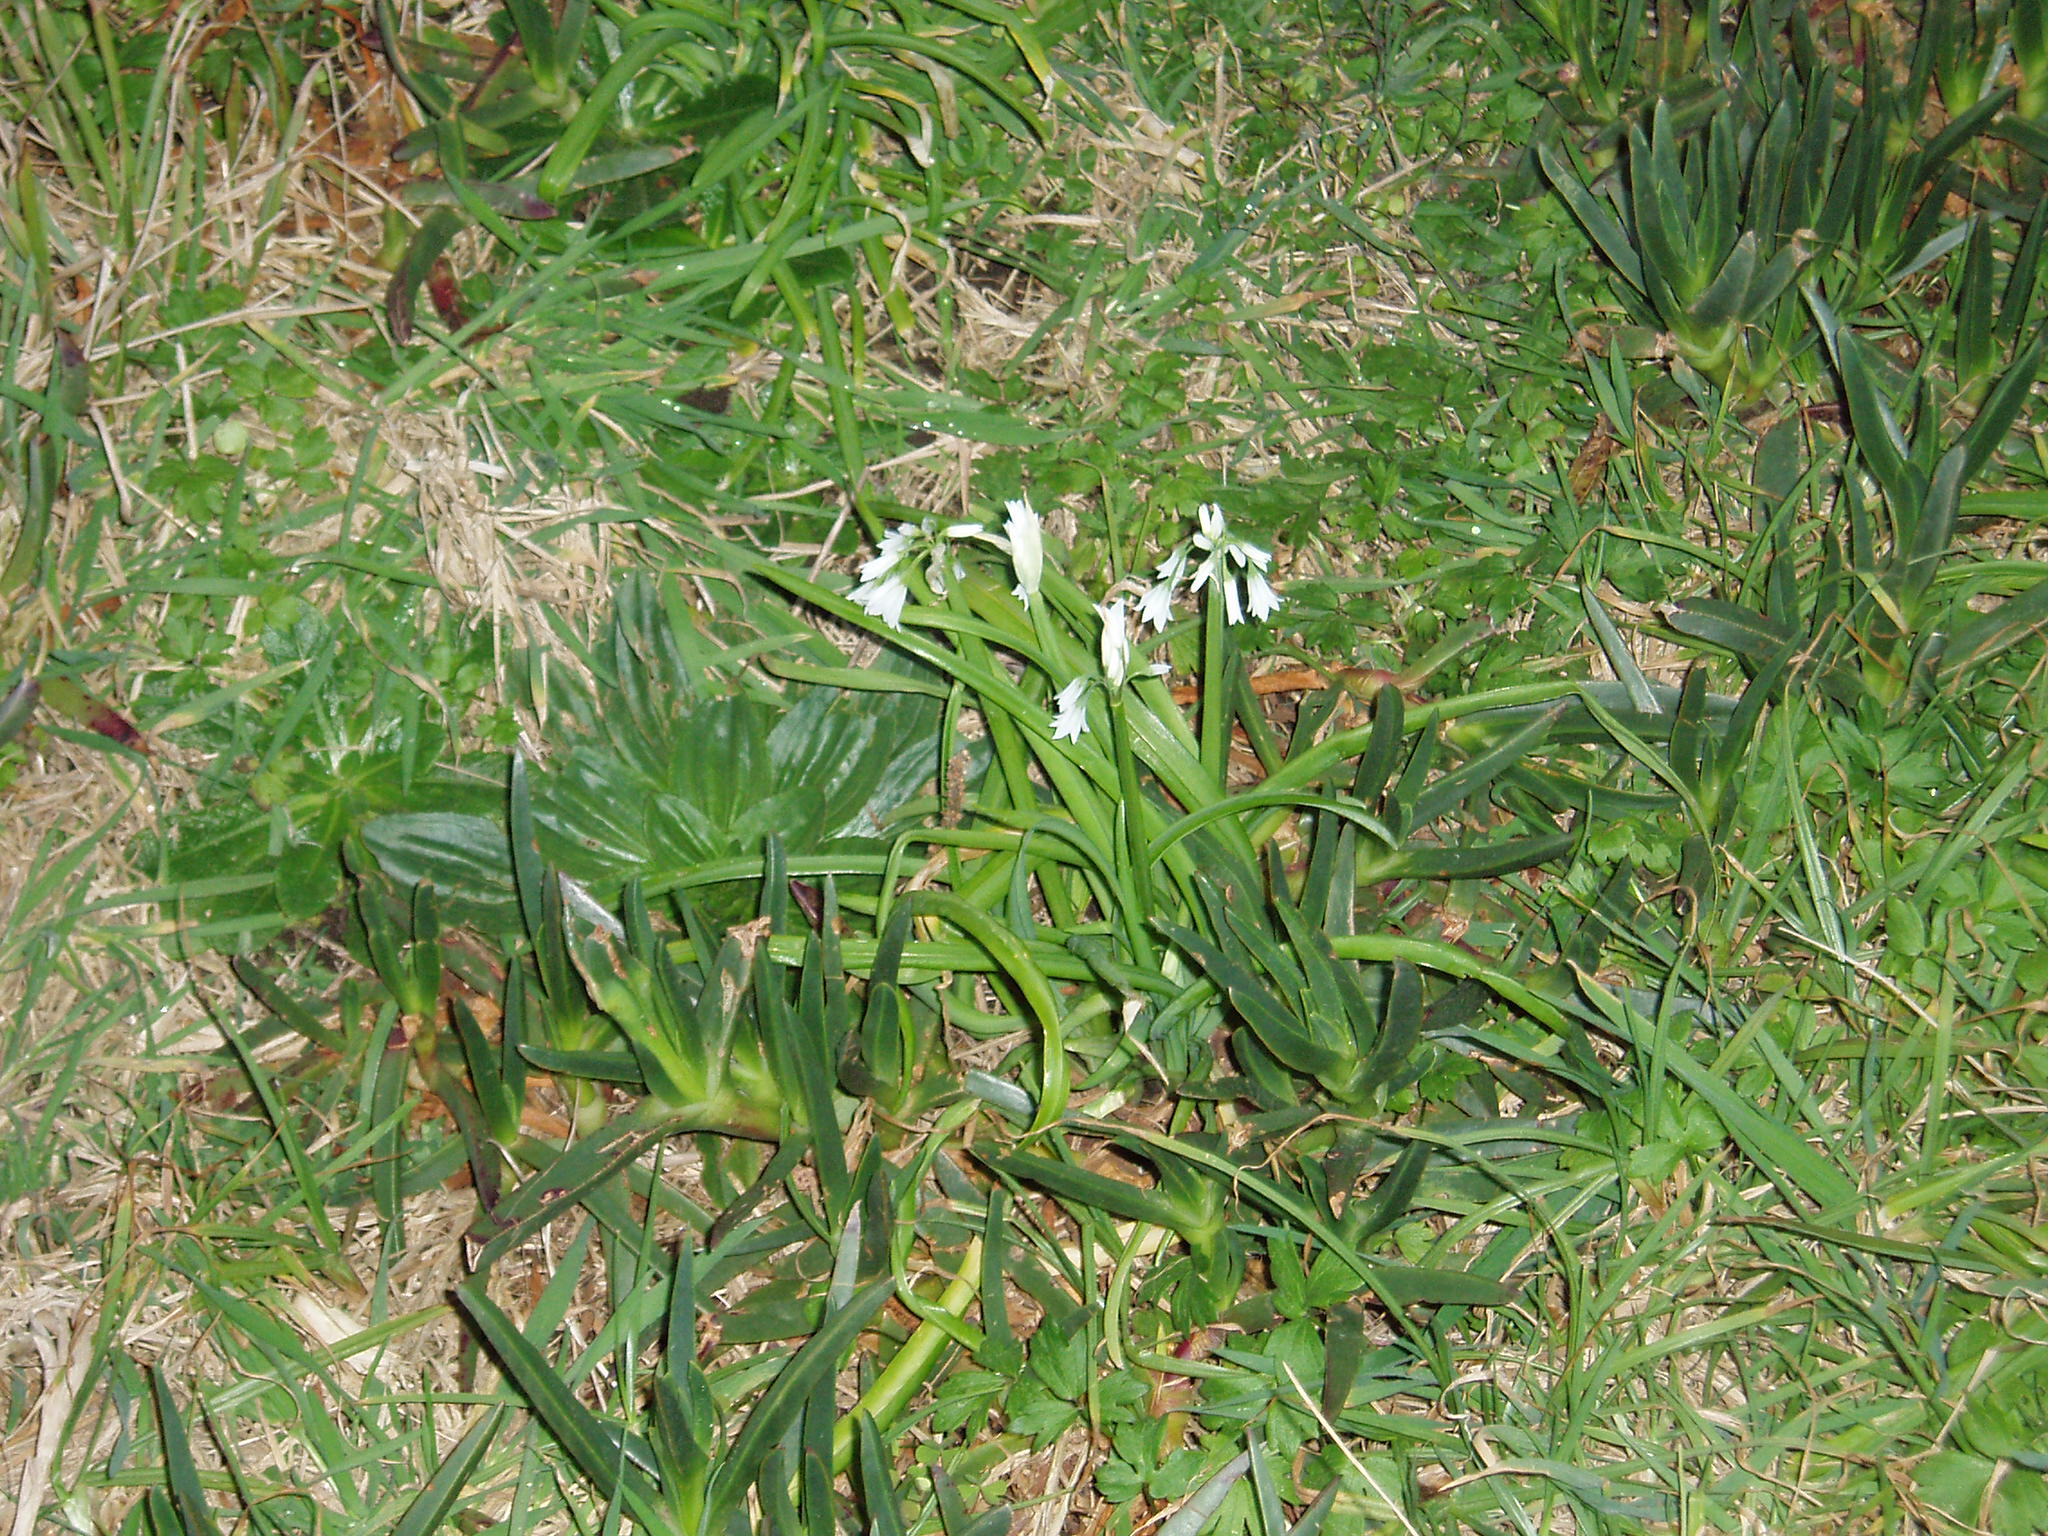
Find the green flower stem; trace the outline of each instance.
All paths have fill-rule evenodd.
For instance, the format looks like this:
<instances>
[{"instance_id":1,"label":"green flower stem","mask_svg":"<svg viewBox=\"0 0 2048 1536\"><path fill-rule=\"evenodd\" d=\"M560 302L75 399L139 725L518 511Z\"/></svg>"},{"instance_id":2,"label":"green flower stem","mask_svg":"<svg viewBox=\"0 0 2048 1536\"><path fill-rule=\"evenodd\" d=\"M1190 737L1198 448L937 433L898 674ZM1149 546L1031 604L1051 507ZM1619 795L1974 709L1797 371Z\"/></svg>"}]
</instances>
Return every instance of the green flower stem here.
<instances>
[{"instance_id":1,"label":"green flower stem","mask_svg":"<svg viewBox=\"0 0 2048 1536\"><path fill-rule=\"evenodd\" d=\"M1000 766L1010 804L1021 810L1035 809L1036 797L1028 771L1028 760L1023 741L1014 720L1000 708L985 708L983 712L996 760ZM964 634L959 638L962 656L980 672L995 672L997 665L986 644L978 638Z\"/></svg>"},{"instance_id":2,"label":"green flower stem","mask_svg":"<svg viewBox=\"0 0 2048 1536\"><path fill-rule=\"evenodd\" d=\"M941 1352L952 1340L945 1326L928 1318L921 1323L855 1406L834 1428L833 1467L835 1474L844 1473L851 1465L855 1447L855 1427L859 1414L866 1413L882 1428L891 1423L915 1394L924 1388ZM955 1276L937 1302L936 1311L956 1323L964 1318L979 1289L982 1240L978 1237L970 1241Z\"/></svg>"},{"instance_id":3,"label":"green flower stem","mask_svg":"<svg viewBox=\"0 0 2048 1536\"><path fill-rule=\"evenodd\" d=\"M1116 761L1121 797L1117 818L1122 835L1118 847L1124 867L1124 881L1132 900L1113 915L1124 933L1125 946L1138 965L1151 969L1155 957L1145 925L1152 911L1151 861L1148 856L1147 802L1140 784L1121 687L1111 687L1108 702L1113 754Z\"/></svg>"},{"instance_id":4,"label":"green flower stem","mask_svg":"<svg viewBox=\"0 0 2048 1536\"><path fill-rule=\"evenodd\" d=\"M1200 759L1208 781L1216 795L1227 794L1227 779L1231 691L1224 681L1226 643L1223 608L1214 582L1204 601L1202 655L1200 685Z\"/></svg>"},{"instance_id":5,"label":"green flower stem","mask_svg":"<svg viewBox=\"0 0 2048 1536\"><path fill-rule=\"evenodd\" d=\"M1094 875L1106 890L1115 884L1114 864L1110 853L1094 846L1077 826L1046 811L1021 811L969 802L969 809L984 823L965 829L921 829L904 835L906 841L983 850L999 856L975 861L964 878L954 881L955 892L974 905L989 906L1001 900L1011 879L1015 860L1022 857L1030 839L1037 838L1050 846L1032 856L1029 867L1036 872L1056 929L1066 933L1082 922L1066 883L1058 877L1060 865Z\"/></svg>"}]
</instances>

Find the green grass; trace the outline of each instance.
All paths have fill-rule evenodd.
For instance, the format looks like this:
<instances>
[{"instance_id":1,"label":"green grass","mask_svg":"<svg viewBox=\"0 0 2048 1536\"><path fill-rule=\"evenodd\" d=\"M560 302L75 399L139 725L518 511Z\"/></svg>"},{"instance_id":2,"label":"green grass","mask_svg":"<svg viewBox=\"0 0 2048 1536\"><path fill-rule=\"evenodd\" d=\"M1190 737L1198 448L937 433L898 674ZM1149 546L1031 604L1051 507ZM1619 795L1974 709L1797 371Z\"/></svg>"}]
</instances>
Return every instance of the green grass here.
<instances>
[{"instance_id":1,"label":"green grass","mask_svg":"<svg viewBox=\"0 0 2048 1536\"><path fill-rule=\"evenodd\" d=\"M7 1243L24 1277L0 1354L0 1479L72 1531L1292 1531L2037 1530L2044 1520L2037 1000L2048 873L2038 535L2048 473L2027 409L2039 370L2039 7L1709 26L1705 7L1387 2L1352 15L1256 6L890 10L509 5L473 40L376 13L403 80L339 13L280 8L195 39L184 13L42 8L0 24L32 164L7 201L0 320L8 338L4 846L19 892L0 912ZM1728 146L1807 126L1840 203L1789 212L1767 154L1729 184ZM1125 628L1162 560L1241 551L1153 626ZM1260 550L1285 601L1267 622L1228 622L1255 595ZM1046 513L1042 572L1022 555L1013 498ZM901 523L915 554L860 571Z\"/></svg>"}]
</instances>

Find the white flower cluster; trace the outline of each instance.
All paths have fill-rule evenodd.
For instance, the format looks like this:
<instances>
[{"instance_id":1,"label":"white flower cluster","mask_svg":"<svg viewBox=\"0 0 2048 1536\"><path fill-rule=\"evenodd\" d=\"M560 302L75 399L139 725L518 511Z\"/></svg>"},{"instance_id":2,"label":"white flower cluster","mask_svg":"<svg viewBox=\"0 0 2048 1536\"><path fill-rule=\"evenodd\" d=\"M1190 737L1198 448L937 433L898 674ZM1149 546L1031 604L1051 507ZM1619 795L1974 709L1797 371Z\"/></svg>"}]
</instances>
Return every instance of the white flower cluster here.
<instances>
[{"instance_id":1,"label":"white flower cluster","mask_svg":"<svg viewBox=\"0 0 2048 1536\"><path fill-rule=\"evenodd\" d=\"M1184 586L1191 595L1214 583L1222 594L1228 623L1241 624L1247 612L1261 622L1276 612L1283 599L1265 575L1271 564L1270 551L1232 536L1220 507L1210 502L1197 507L1198 530L1192 539L1177 546L1157 567L1154 582L1139 599L1139 617L1157 632L1168 626L1175 600Z\"/></svg>"},{"instance_id":2,"label":"white flower cluster","mask_svg":"<svg viewBox=\"0 0 2048 1536\"><path fill-rule=\"evenodd\" d=\"M933 594L944 597L950 581L963 573L951 546L955 541L983 534L981 523L958 523L942 526L933 518L926 518L919 524L899 523L885 533L875 555L860 568L861 581L849 593L851 600L892 628L901 628L901 615L911 595L905 573L921 561Z\"/></svg>"},{"instance_id":3,"label":"white flower cluster","mask_svg":"<svg viewBox=\"0 0 2048 1536\"><path fill-rule=\"evenodd\" d=\"M976 539L1008 553L1018 581L1013 591L1027 609L1039 593L1045 568L1041 518L1024 499L1008 500L1003 534L992 534L980 523L941 524L934 518L894 525L884 536L875 556L861 567L860 580L848 595L868 614L897 629L910 596L907 574L921 564L931 592L940 598L963 572L954 545ZM1220 507L1212 503L1197 507L1198 531L1170 552L1137 602L1137 619L1157 633L1166 629L1181 594L1196 595L1213 584L1221 595L1229 624L1271 617L1283 600L1266 576L1272 558L1267 550L1232 535ZM1075 740L1088 729L1085 697L1097 682L1115 691L1131 676L1132 644L1124 599L1095 606L1100 622L1101 677L1075 677L1055 694L1052 729L1055 740ZM1162 663L1140 670L1157 676L1168 670Z\"/></svg>"},{"instance_id":4,"label":"white flower cluster","mask_svg":"<svg viewBox=\"0 0 2048 1536\"><path fill-rule=\"evenodd\" d=\"M859 583L848 593L851 599L870 615L899 630L910 593L905 573L922 562L927 583L936 597L945 597L950 581L964 574L953 545L964 540L980 540L1008 552L1019 581L1014 591L1027 608L1038 591L1043 575L1043 546L1040 519L1024 500L1010 500L1005 506L1009 514L1004 537L989 533L982 523L962 522L941 526L934 517L917 524L899 523L885 533L875 556L861 566Z\"/></svg>"}]
</instances>

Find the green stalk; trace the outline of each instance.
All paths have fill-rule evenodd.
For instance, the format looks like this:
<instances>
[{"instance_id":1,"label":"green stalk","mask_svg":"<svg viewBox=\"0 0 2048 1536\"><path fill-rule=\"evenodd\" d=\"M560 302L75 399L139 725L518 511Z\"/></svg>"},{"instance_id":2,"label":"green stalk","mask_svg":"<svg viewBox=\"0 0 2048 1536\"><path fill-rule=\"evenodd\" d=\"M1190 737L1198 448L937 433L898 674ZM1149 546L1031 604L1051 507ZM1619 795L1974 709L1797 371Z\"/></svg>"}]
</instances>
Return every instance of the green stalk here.
<instances>
[{"instance_id":1,"label":"green stalk","mask_svg":"<svg viewBox=\"0 0 2048 1536\"><path fill-rule=\"evenodd\" d=\"M1028 770L1028 760L1022 738L1011 716L999 707L989 707L989 700L982 699L983 712L993 750L1001 769L1010 806L1022 812L1037 809ZM994 675L999 669L986 644L977 637L962 632L959 645L963 657L984 673Z\"/></svg>"},{"instance_id":2,"label":"green stalk","mask_svg":"<svg viewBox=\"0 0 2048 1536\"><path fill-rule=\"evenodd\" d=\"M951 1338L944 1326L928 1318L921 1323L853 1409L835 1425L833 1441L833 1469L836 1476L849 1470L855 1449L855 1425L861 1412L870 1416L880 1428L896 1419L910 1399L927 1384L937 1359ZM937 1311L957 1322L965 1316L969 1303L978 1294L982 1238L971 1239L956 1275L937 1303Z\"/></svg>"},{"instance_id":3,"label":"green stalk","mask_svg":"<svg viewBox=\"0 0 2048 1536\"><path fill-rule=\"evenodd\" d=\"M1229 689L1221 684L1225 645L1222 607L1214 582L1205 596L1203 619L1203 647L1200 689L1200 760L1217 794L1227 793Z\"/></svg>"},{"instance_id":4,"label":"green stalk","mask_svg":"<svg viewBox=\"0 0 2048 1536\"><path fill-rule=\"evenodd\" d=\"M1155 962L1145 924L1153 909L1143 798L1121 688L1113 686L1108 697L1113 753L1116 763L1121 799L1117 820L1121 834L1118 845L1125 863L1125 879L1133 899L1131 907L1115 916L1125 931L1126 943L1137 964L1149 968Z\"/></svg>"},{"instance_id":5,"label":"green stalk","mask_svg":"<svg viewBox=\"0 0 2048 1536\"><path fill-rule=\"evenodd\" d=\"M92 116L91 106L71 69L64 68L51 81L68 110L69 122L91 165L91 176L115 194L123 249L133 249L132 220L124 200L106 142ZM48 8L32 7L44 67L54 69L69 51L63 38L57 32ZM52 144L66 161L66 170L76 186L87 184L73 156L64 154L64 146Z\"/></svg>"}]
</instances>

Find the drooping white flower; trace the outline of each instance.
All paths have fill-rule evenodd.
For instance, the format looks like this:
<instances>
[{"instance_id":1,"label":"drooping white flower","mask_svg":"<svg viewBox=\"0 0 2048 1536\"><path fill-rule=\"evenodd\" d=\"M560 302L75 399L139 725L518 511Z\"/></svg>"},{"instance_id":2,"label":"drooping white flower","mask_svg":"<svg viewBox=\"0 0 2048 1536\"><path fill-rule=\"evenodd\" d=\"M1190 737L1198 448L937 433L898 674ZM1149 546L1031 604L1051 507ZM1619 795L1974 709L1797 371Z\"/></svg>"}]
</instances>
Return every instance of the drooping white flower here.
<instances>
[{"instance_id":1,"label":"drooping white flower","mask_svg":"<svg viewBox=\"0 0 2048 1536\"><path fill-rule=\"evenodd\" d=\"M930 550L925 566L926 578L935 595L943 598L947 593L950 581L964 575L964 568L950 545L962 539L988 536L982 524L963 522L948 525L942 529L935 528L935 519L925 519L923 527Z\"/></svg>"},{"instance_id":2,"label":"drooping white flower","mask_svg":"<svg viewBox=\"0 0 2048 1536\"><path fill-rule=\"evenodd\" d=\"M1041 518L1024 498L1006 501L1007 519L1005 525L1008 550L1018 579L1014 592L1027 609L1039 590L1042 581L1044 556Z\"/></svg>"},{"instance_id":3,"label":"drooping white flower","mask_svg":"<svg viewBox=\"0 0 2048 1536\"><path fill-rule=\"evenodd\" d=\"M1054 740L1078 740L1079 736L1088 730L1085 700L1089 679L1077 677L1059 690L1054 699L1055 709L1052 726Z\"/></svg>"},{"instance_id":4,"label":"drooping white flower","mask_svg":"<svg viewBox=\"0 0 2048 1536\"><path fill-rule=\"evenodd\" d=\"M864 582L880 580L905 558L918 531L913 524L899 523L884 533L875 555L861 566L861 577Z\"/></svg>"},{"instance_id":5,"label":"drooping white flower","mask_svg":"<svg viewBox=\"0 0 2048 1536\"><path fill-rule=\"evenodd\" d=\"M1179 588L1185 577L1188 560L1188 546L1184 543L1177 546L1157 568L1154 582L1140 596L1138 608L1140 619L1156 632L1164 630L1171 621L1173 604Z\"/></svg>"},{"instance_id":6,"label":"drooping white flower","mask_svg":"<svg viewBox=\"0 0 2048 1536\"><path fill-rule=\"evenodd\" d=\"M1198 592L1213 581L1223 597L1227 622L1234 625L1243 621L1246 606L1238 584L1243 581L1253 616L1263 619L1275 611L1283 600L1264 575L1272 559L1268 550L1232 536L1219 506L1211 502L1198 507L1198 530L1190 542L1205 553L1189 579L1189 591Z\"/></svg>"},{"instance_id":7,"label":"drooping white flower","mask_svg":"<svg viewBox=\"0 0 2048 1536\"><path fill-rule=\"evenodd\" d=\"M891 629L901 629L901 616L910 596L907 584L901 574L892 571L881 577L864 580L851 591L850 598L872 616L880 619Z\"/></svg>"},{"instance_id":8,"label":"drooping white flower","mask_svg":"<svg viewBox=\"0 0 2048 1536\"><path fill-rule=\"evenodd\" d=\"M1253 569L1245 575L1249 608L1254 618L1263 621L1271 616L1282 603L1282 599L1260 569Z\"/></svg>"},{"instance_id":9,"label":"drooping white flower","mask_svg":"<svg viewBox=\"0 0 2048 1536\"><path fill-rule=\"evenodd\" d=\"M1122 687L1129 673L1131 646L1125 619L1125 604L1122 598L1106 604L1096 604L1096 610L1101 621L1100 654L1104 676L1112 690Z\"/></svg>"}]
</instances>

